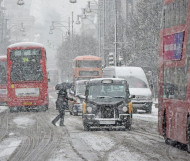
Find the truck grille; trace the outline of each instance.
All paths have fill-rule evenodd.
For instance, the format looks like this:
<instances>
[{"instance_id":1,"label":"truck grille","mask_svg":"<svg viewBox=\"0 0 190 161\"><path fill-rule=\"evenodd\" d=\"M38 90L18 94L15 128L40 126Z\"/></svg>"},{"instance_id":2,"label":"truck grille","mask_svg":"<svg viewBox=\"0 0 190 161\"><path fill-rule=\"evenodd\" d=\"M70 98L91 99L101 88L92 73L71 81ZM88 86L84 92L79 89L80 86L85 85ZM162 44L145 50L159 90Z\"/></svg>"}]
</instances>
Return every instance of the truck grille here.
<instances>
[{"instance_id":1,"label":"truck grille","mask_svg":"<svg viewBox=\"0 0 190 161\"><path fill-rule=\"evenodd\" d=\"M114 107L112 106L102 106L101 109L101 118L114 118Z\"/></svg>"}]
</instances>

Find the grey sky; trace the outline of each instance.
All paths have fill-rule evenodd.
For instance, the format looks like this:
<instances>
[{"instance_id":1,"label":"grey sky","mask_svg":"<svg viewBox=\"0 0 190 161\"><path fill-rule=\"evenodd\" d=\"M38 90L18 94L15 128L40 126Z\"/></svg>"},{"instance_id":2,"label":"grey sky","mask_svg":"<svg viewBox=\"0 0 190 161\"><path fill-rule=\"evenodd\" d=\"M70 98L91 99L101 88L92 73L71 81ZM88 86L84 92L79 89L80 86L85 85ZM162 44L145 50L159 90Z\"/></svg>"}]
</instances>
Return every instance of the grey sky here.
<instances>
[{"instance_id":1,"label":"grey sky","mask_svg":"<svg viewBox=\"0 0 190 161\"><path fill-rule=\"evenodd\" d=\"M70 0L32 0L31 13L35 18L36 19L36 23L39 24L43 25L50 21L50 22L53 20L57 20L68 21L68 17L71 17L71 13L73 10L74 14L74 20L76 20L76 15L82 13L82 8L83 8L87 5L87 1L89 0L78 0L77 3L73 4L68 1ZM79 28L80 27L75 25L75 30L78 30ZM56 16L57 15L59 16Z\"/></svg>"},{"instance_id":2,"label":"grey sky","mask_svg":"<svg viewBox=\"0 0 190 161\"><path fill-rule=\"evenodd\" d=\"M39 42L43 43L46 47L48 59L48 64L49 68L55 68L56 61L55 56L56 58L56 49L61 43L62 36L60 35L62 34L64 35L66 31L63 27L55 30L52 35L49 34L49 30L52 21L63 21L68 22L68 17L71 17L72 13L73 10L74 14L74 21L76 21L76 17L78 14L82 14L82 8L85 8L87 4L88 0L77 0L77 3L73 4L68 1L70 0L32 0L30 14L35 17L36 34L36 38L39 39ZM80 32L80 25L75 25L74 23L74 32ZM46 42L50 42L51 45L50 45Z\"/></svg>"}]
</instances>

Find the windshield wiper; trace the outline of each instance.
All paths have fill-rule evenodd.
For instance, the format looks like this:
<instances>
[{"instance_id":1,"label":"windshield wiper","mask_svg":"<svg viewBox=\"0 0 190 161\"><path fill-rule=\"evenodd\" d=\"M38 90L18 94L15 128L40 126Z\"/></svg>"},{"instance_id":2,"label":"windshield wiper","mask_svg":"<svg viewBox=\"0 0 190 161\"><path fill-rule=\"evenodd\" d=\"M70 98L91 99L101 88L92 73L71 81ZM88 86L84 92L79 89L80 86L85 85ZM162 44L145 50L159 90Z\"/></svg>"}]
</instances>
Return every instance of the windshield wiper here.
<instances>
[{"instance_id":1,"label":"windshield wiper","mask_svg":"<svg viewBox=\"0 0 190 161\"><path fill-rule=\"evenodd\" d=\"M114 98L124 98L124 96L114 96Z\"/></svg>"},{"instance_id":2,"label":"windshield wiper","mask_svg":"<svg viewBox=\"0 0 190 161\"><path fill-rule=\"evenodd\" d=\"M111 98L113 97L107 96L97 96L97 98Z\"/></svg>"}]
</instances>

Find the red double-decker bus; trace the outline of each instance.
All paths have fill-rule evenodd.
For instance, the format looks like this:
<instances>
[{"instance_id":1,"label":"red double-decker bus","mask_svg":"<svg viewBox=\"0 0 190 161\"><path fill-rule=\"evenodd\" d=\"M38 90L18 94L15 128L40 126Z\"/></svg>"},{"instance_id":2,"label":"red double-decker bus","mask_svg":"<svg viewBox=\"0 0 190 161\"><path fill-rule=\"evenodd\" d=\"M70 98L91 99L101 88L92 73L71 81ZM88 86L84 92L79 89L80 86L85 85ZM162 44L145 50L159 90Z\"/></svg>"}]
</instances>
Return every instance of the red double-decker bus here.
<instances>
[{"instance_id":1,"label":"red double-decker bus","mask_svg":"<svg viewBox=\"0 0 190 161\"><path fill-rule=\"evenodd\" d=\"M187 145L187 151L190 152L190 0L165 0L163 10L162 25L162 29L160 33L159 52L159 104L158 123L159 131L160 135L164 136L166 143L169 143L174 141L177 142L182 143Z\"/></svg>"},{"instance_id":2,"label":"red double-decker bus","mask_svg":"<svg viewBox=\"0 0 190 161\"><path fill-rule=\"evenodd\" d=\"M8 101L8 105L10 109L10 112L33 109L38 110L42 110L44 111L48 109L48 80L46 68L46 52L44 47L42 44L30 42L23 42L19 43L13 44L7 47L7 79Z\"/></svg>"},{"instance_id":3,"label":"red double-decker bus","mask_svg":"<svg viewBox=\"0 0 190 161\"><path fill-rule=\"evenodd\" d=\"M7 57L5 56L0 56L0 105L6 105L7 103Z\"/></svg>"},{"instance_id":4,"label":"red double-decker bus","mask_svg":"<svg viewBox=\"0 0 190 161\"><path fill-rule=\"evenodd\" d=\"M86 56L79 56L74 59L73 64L73 77L74 81L79 80L84 80L94 78L101 78L102 76L102 62L101 58L97 56L88 55Z\"/></svg>"}]
</instances>

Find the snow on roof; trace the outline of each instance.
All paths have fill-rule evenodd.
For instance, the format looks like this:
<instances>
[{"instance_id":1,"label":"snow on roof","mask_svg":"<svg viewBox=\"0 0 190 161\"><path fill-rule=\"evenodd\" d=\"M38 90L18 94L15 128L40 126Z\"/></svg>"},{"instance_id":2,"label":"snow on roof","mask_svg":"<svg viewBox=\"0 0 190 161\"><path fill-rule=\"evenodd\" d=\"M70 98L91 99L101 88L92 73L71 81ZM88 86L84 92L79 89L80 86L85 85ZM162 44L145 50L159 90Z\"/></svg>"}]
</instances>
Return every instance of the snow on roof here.
<instances>
[{"instance_id":1,"label":"snow on roof","mask_svg":"<svg viewBox=\"0 0 190 161\"><path fill-rule=\"evenodd\" d=\"M18 42L20 43L16 43L8 46L8 48L21 47L27 48L28 47L40 47L44 48L44 45L39 43L33 42Z\"/></svg>"},{"instance_id":2,"label":"snow on roof","mask_svg":"<svg viewBox=\"0 0 190 161\"><path fill-rule=\"evenodd\" d=\"M148 82L145 74L143 69L140 67L126 66L128 67L107 67L103 70L108 70L115 69L115 76L119 78L128 77L132 76L138 78L142 80L148 84Z\"/></svg>"},{"instance_id":3,"label":"snow on roof","mask_svg":"<svg viewBox=\"0 0 190 161\"><path fill-rule=\"evenodd\" d=\"M80 83L84 83L90 80L78 80L77 79L76 84Z\"/></svg>"},{"instance_id":4,"label":"snow on roof","mask_svg":"<svg viewBox=\"0 0 190 161\"><path fill-rule=\"evenodd\" d=\"M89 82L98 81L107 80L120 81L125 80L122 78L93 78L95 79L90 79Z\"/></svg>"},{"instance_id":5,"label":"snow on roof","mask_svg":"<svg viewBox=\"0 0 190 161\"><path fill-rule=\"evenodd\" d=\"M98 60L96 59L102 59L100 57L92 55L85 55L81 56L78 56L74 59L83 60L94 59Z\"/></svg>"}]
</instances>

